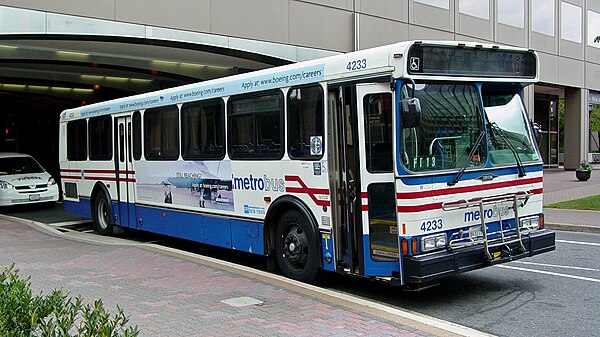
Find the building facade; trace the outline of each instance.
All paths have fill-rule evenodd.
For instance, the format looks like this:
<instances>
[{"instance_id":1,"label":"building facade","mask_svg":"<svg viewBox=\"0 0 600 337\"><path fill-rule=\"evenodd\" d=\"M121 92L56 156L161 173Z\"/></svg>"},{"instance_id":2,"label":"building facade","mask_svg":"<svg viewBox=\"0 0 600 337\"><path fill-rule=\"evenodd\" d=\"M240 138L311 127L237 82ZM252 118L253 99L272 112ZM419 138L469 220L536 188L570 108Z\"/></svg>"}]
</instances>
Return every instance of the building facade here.
<instances>
[{"instance_id":1,"label":"building facade","mask_svg":"<svg viewBox=\"0 0 600 337\"><path fill-rule=\"evenodd\" d=\"M591 105L600 103L600 44L593 40L600 33L600 0L251 0L174 0L170 1L138 0L0 0L0 36L21 36L36 32L36 38L42 39L48 35L70 35L74 39L110 32L113 36L137 34L136 27L142 27L145 39L154 34L164 39L188 40L199 45L217 44L221 47L244 50L290 61L296 61L372 47L404 40L450 40L479 41L530 48L539 52L541 68L540 83L527 89L525 96L531 118L543 127L540 147L545 163L551 167L563 162L566 169L575 169L581 160L588 160L590 147L589 114ZM564 106L564 135L559 132L559 106ZM32 15L39 15L39 21L22 19Z\"/></svg>"}]
</instances>

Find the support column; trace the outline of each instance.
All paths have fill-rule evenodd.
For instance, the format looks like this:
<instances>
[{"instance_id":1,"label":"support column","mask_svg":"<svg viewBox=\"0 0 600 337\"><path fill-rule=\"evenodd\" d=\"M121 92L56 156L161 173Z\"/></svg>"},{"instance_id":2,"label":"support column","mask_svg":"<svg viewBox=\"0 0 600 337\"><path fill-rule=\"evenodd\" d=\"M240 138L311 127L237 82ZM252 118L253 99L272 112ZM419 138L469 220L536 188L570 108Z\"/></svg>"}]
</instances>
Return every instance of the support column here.
<instances>
[{"instance_id":1,"label":"support column","mask_svg":"<svg viewBox=\"0 0 600 337\"><path fill-rule=\"evenodd\" d=\"M534 113L535 91L535 85L531 85L529 86L524 88L523 91L523 102L527 111L529 121L530 120L534 120Z\"/></svg>"},{"instance_id":2,"label":"support column","mask_svg":"<svg viewBox=\"0 0 600 337\"><path fill-rule=\"evenodd\" d=\"M564 142L564 166L565 170L574 170L578 168L581 161L587 160L589 144L589 124L588 101L588 91L584 89L567 88L565 91L565 105Z\"/></svg>"}]
</instances>

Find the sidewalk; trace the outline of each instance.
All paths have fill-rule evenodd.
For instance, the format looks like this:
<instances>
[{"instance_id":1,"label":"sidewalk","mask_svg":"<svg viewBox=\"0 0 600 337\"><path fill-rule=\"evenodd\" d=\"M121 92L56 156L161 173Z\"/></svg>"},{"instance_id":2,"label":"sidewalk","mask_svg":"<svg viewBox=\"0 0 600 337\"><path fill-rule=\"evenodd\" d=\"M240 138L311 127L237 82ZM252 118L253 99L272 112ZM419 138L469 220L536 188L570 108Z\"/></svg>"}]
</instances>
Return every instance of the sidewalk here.
<instances>
[{"instance_id":1,"label":"sidewalk","mask_svg":"<svg viewBox=\"0 0 600 337\"><path fill-rule=\"evenodd\" d=\"M132 243L124 240L83 233L71 234L59 232L47 226L0 216L0 260L5 266L14 262L22 277L30 275L34 294L42 290L46 295L53 289L62 288L74 295L80 294L86 302L102 298L107 308L114 313L118 304L130 318L130 324L139 326L140 336L403 336L411 337L430 336L488 336L474 330L451 323L385 306L380 304L288 280L280 276L197 255L148 244Z\"/></svg>"},{"instance_id":2,"label":"sidewalk","mask_svg":"<svg viewBox=\"0 0 600 337\"><path fill-rule=\"evenodd\" d=\"M583 198L600 194L600 166L595 166L590 180L583 182L578 181L575 177L575 171L566 171L562 168L550 169L544 169L544 206L559 202ZM551 229L557 230L580 231L594 233L600 233L600 212L596 211L569 210L548 208L544 208L545 220L545 227Z\"/></svg>"}]
</instances>

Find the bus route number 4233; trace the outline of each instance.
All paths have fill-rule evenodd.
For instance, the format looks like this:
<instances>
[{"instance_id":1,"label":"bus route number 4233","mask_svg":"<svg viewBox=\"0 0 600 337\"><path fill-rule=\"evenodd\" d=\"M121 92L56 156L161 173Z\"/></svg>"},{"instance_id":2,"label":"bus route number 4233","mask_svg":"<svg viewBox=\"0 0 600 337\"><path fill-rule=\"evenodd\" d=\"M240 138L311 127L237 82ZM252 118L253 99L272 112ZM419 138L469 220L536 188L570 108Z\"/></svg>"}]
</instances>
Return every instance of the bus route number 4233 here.
<instances>
[{"instance_id":1,"label":"bus route number 4233","mask_svg":"<svg viewBox=\"0 0 600 337\"><path fill-rule=\"evenodd\" d=\"M442 229L443 225L443 222L441 218L437 219L434 219L423 221L420 229L425 232L432 231L440 229Z\"/></svg>"},{"instance_id":2,"label":"bus route number 4233","mask_svg":"<svg viewBox=\"0 0 600 337\"><path fill-rule=\"evenodd\" d=\"M366 69L367 67L367 60L365 59L360 59L358 60L354 60L347 63L346 69L349 71L353 71L357 70Z\"/></svg>"}]
</instances>

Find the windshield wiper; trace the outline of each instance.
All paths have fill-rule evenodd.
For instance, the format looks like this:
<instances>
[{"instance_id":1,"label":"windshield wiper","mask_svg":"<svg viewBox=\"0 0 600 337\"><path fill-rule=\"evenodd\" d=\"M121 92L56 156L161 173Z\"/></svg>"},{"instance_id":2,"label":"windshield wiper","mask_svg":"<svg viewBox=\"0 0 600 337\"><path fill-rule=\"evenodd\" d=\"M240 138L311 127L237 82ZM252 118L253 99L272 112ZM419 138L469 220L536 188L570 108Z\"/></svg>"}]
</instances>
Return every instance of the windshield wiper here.
<instances>
[{"instance_id":1,"label":"windshield wiper","mask_svg":"<svg viewBox=\"0 0 600 337\"><path fill-rule=\"evenodd\" d=\"M526 174L522 163L514 146L510 141L504 132L505 131L496 124L498 123L492 122L488 122L489 125L491 129L490 131L492 134L496 132L501 136L499 137L503 140L510 150L515 158L518 167L519 175L517 176L521 177L526 176Z\"/></svg>"},{"instance_id":2,"label":"windshield wiper","mask_svg":"<svg viewBox=\"0 0 600 337\"><path fill-rule=\"evenodd\" d=\"M453 180L447 183L448 186L453 186L458 182L465 171L469 163L472 159L475 153L479 147L485 135L485 131L482 130L474 144L464 164L459 171L455 176Z\"/></svg>"}]
</instances>

